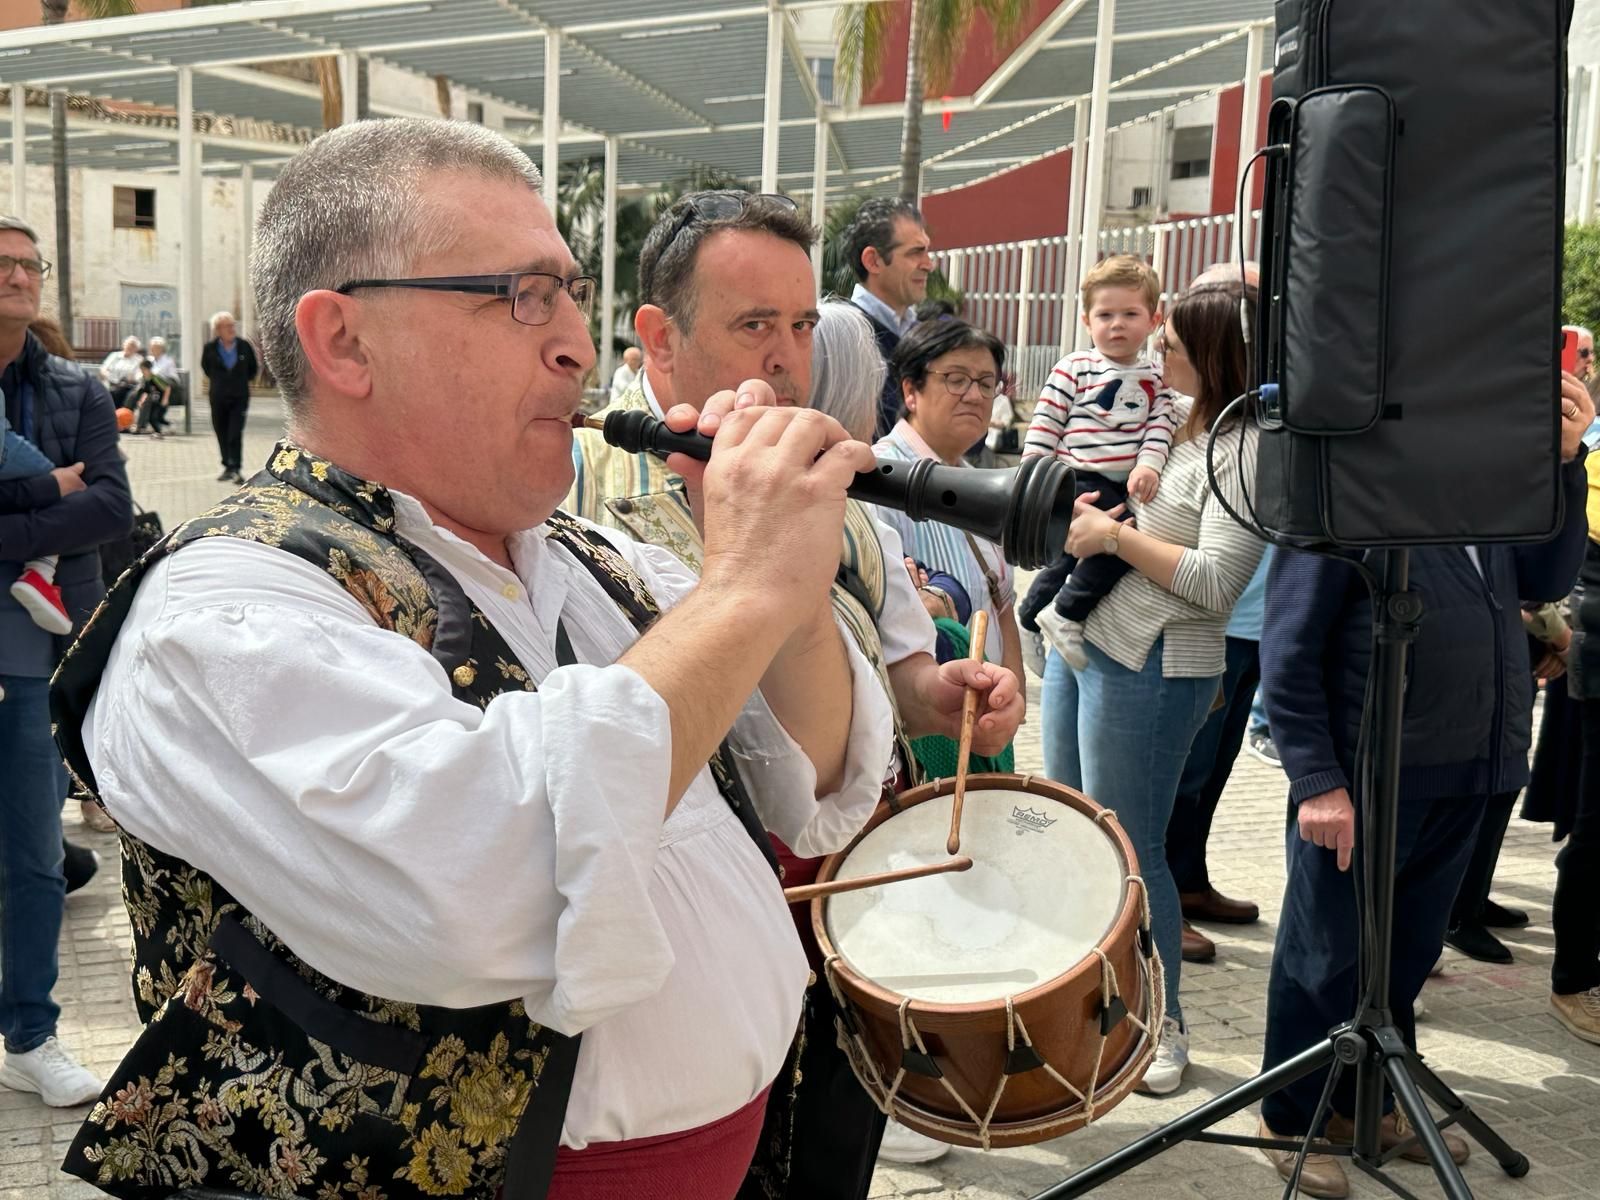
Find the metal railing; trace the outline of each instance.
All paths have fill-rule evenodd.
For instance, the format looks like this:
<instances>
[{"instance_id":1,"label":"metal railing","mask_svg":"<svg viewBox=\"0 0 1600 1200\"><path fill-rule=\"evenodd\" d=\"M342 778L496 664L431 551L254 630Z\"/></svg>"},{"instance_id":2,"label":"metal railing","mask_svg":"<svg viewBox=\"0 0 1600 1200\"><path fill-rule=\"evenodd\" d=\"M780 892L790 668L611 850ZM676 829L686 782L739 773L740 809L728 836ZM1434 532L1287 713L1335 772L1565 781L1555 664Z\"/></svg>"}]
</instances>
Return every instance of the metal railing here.
<instances>
[{"instance_id":1,"label":"metal railing","mask_svg":"<svg viewBox=\"0 0 1600 1200\"><path fill-rule=\"evenodd\" d=\"M963 317L995 334L1006 344L1019 399L1036 396L1053 364L1077 341L1079 279L1066 278L1073 257L1069 236L1053 237L948 250L936 254L937 265L964 297ZM1236 258L1234 214L1101 230L1094 259L1079 254L1078 277L1087 272L1090 262L1117 254L1132 254L1150 262L1163 284L1163 304L1182 291L1208 266ZM1259 211L1252 214L1246 234L1251 259L1259 256Z\"/></svg>"}]
</instances>

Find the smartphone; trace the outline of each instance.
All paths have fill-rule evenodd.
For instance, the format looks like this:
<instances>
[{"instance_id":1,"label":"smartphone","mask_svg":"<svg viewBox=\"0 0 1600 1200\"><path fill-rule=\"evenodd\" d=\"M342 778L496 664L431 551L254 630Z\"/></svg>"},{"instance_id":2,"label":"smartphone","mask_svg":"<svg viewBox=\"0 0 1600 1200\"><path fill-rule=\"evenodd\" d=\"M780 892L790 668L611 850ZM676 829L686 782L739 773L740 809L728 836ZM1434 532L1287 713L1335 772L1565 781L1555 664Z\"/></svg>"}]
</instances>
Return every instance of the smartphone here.
<instances>
[{"instance_id":1,"label":"smartphone","mask_svg":"<svg viewBox=\"0 0 1600 1200\"><path fill-rule=\"evenodd\" d=\"M1563 341L1561 355L1561 369L1565 372L1576 374L1578 367L1578 335L1576 330L1563 330Z\"/></svg>"}]
</instances>

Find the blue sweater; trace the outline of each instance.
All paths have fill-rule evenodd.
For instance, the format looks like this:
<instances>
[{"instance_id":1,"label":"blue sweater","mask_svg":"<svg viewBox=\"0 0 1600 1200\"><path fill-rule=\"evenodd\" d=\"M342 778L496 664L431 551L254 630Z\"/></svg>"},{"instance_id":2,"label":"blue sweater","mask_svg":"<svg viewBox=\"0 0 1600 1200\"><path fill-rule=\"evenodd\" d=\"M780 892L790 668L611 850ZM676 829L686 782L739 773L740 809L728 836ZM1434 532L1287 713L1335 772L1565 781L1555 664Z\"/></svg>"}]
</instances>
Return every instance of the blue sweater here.
<instances>
[{"instance_id":1,"label":"blue sweater","mask_svg":"<svg viewBox=\"0 0 1600 1200\"><path fill-rule=\"evenodd\" d=\"M1580 460L1562 467L1566 519L1555 539L1539 545L1477 547L1481 573L1463 547L1424 547L1411 551L1410 588L1423 596L1424 614L1406 666L1400 790L1411 800L1512 793L1527 782L1533 691L1519 602L1559 600L1571 590L1583 558L1586 532L1584 472ZM1349 560L1280 549L1268 570L1260 656L1262 697L1294 802L1351 784L1371 652L1372 622L1369 592Z\"/></svg>"},{"instance_id":2,"label":"blue sweater","mask_svg":"<svg viewBox=\"0 0 1600 1200\"><path fill-rule=\"evenodd\" d=\"M58 467L83 461L86 489L63 498L49 474L0 489L0 674L48 678L66 644L37 626L7 591L27 560L44 555L60 555L55 574L65 605L80 628L104 593L97 546L126 533L132 524L132 499L118 445L118 432L112 403L104 387L74 364L49 355L30 332L17 361L31 384L31 441ZM6 396L8 419L21 432L20 395Z\"/></svg>"}]
</instances>

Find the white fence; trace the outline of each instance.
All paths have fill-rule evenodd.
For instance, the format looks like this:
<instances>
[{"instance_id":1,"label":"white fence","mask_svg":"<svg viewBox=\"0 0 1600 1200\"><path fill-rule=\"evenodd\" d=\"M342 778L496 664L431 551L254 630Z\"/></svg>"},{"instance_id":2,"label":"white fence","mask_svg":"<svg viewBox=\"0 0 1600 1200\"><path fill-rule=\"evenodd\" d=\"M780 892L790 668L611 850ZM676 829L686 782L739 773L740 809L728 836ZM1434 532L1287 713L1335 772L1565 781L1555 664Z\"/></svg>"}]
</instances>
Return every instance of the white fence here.
<instances>
[{"instance_id":1,"label":"white fence","mask_svg":"<svg viewBox=\"0 0 1600 1200\"><path fill-rule=\"evenodd\" d=\"M964 318L995 333L1007 346L1012 372L1018 377L1018 398L1035 397L1053 364L1076 339L1078 278L1066 279L1070 255L1068 236L948 250L935 256L950 283L964 294ZM1224 215L1100 231L1096 260L1115 254L1133 254L1150 262L1163 283L1163 301L1184 290L1209 265L1237 258L1234 215ZM1247 257L1258 258L1259 211L1249 220ZM1082 255L1078 275L1085 273L1091 261Z\"/></svg>"}]
</instances>

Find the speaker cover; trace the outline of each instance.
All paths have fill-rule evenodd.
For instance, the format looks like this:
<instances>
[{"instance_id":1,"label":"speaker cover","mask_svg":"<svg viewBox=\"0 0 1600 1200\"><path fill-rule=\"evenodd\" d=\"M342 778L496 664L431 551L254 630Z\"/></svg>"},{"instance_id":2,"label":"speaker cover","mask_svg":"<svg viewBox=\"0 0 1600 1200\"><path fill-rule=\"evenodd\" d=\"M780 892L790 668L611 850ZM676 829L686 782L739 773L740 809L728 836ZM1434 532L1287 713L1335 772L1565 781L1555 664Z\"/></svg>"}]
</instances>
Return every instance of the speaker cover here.
<instances>
[{"instance_id":1,"label":"speaker cover","mask_svg":"<svg viewBox=\"0 0 1600 1200\"><path fill-rule=\"evenodd\" d=\"M1280 0L1270 143L1283 147L1270 161L1263 229L1260 376L1278 387L1265 389L1255 512L1269 531L1307 543L1371 546L1544 540L1559 526L1559 342L1564 183L1565 36L1571 4L1557 0Z\"/></svg>"}]
</instances>

